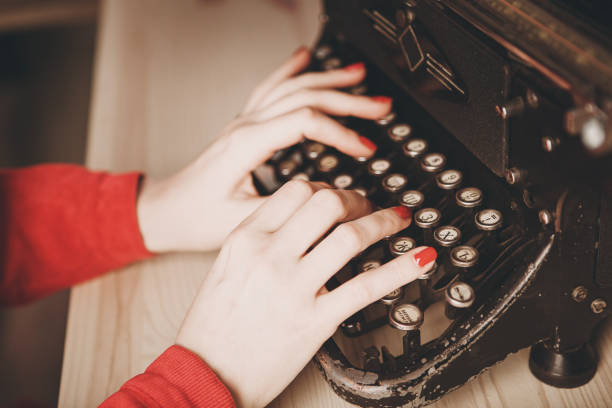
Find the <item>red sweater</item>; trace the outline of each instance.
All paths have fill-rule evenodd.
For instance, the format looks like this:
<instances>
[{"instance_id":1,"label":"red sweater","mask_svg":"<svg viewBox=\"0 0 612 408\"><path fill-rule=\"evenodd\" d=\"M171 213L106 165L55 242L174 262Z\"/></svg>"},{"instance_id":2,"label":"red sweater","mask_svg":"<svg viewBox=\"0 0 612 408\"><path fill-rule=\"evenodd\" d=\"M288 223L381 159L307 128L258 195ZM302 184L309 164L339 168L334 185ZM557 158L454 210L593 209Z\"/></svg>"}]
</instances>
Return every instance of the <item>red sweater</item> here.
<instances>
[{"instance_id":1,"label":"red sweater","mask_svg":"<svg viewBox=\"0 0 612 408\"><path fill-rule=\"evenodd\" d=\"M145 247L139 229L136 213L136 199L140 175L136 173L114 175L90 172L80 167L71 165L41 165L17 170L0 170L0 303L17 304L36 299L52 292L98 276L105 272L153 256ZM234 407L232 396L210 368L194 353L176 345L169 348L148 367L146 371L125 383L120 390L108 398L101 406L106 408L115 407Z\"/></svg>"}]
</instances>

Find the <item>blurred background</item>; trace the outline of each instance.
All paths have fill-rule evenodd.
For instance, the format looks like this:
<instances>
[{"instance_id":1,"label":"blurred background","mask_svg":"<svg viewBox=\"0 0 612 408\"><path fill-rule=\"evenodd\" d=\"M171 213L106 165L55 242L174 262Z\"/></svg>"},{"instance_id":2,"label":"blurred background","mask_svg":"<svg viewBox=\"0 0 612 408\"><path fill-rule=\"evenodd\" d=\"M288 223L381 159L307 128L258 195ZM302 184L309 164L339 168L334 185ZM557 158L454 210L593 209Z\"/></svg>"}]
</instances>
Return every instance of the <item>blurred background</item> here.
<instances>
[{"instance_id":1,"label":"blurred background","mask_svg":"<svg viewBox=\"0 0 612 408\"><path fill-rule=\"evenodd\" d=\"M0 167L22 166L45 162L66 162L84 164L88 149L87 138L91 96L96 64L97 29L107 1L89 0L0 0ZM253 87L293 49L301 44L311 44L316 37L320 7L319 0L173 0L177 7L182 3L195 3L204 16L208 11L226 18L206 27L208 45L213 40L218 51L211 55L210 72L201 72L202 78L215 77L215 81L226 83L231 100L222 102L231 109L220 115L213 108L201 118L207 129L215 132L234 116ZM65 291L29 305L15 308L0 308L0 407L57 407L68 306L69 291ZM247 26L231 20L240 12L240 20L252 14L252 21ZM235 51L247 52L250 61L237 60ZM248 41L264 41L255 50ZM230 66L236 67L238 62L239 70L223 70ZM142 19L147 20L147 12L143 8ZM253 51L261 54L253 58ZM153 6L160 0L151 0Z\"/></svg>"}]
</instances>

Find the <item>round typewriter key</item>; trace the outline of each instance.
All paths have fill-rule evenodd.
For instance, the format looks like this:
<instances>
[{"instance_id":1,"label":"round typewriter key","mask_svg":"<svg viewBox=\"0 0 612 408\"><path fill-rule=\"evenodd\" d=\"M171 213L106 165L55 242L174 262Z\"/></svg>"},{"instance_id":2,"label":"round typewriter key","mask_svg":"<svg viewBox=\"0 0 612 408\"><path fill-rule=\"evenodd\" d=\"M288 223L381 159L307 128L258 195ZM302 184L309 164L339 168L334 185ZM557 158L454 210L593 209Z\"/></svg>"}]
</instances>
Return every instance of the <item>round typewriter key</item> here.
<instances>
[{"instance_id":1,"label":"round typewriter key","mask_svg":"<svg viewBox=\"0 0 612 408\"><path fill-rule=\"evenodd\" d=\"M393 122L396 118L396 113L392 111L386 115L380 118L375 121L378 125L382 126L386 126Z\"/></svg>"},{"instance_id":2,"label":"round typewriter key","mask_svg":"<svg viewBox=\"0 0 612 408\"><path fill-rule=\"evenodd\" d=\"M359 194L364 197L367 197L368 194L366 189L362 187L356 187L356 188L352 190L356 192Z\"/></svg>"},{"instance_id":3,"label":"round typewriter key","mask_svg":"<svg viewBox=\"0 0 612 408\"><path fill-rule=\"evenodd\" d=\"M366 84L359 84L348 89L348 91L350 94L357 95L364 95L368 92L368 88Z\"/></svg>"},{"instance_id":4,"label":"round typewriter key","mask_svg":"<svg viewBox=\"0 0 612 408\"><path fill-rule=\"evenodd\" d=\"M342 66L342 62L339 58L335 57L325 59L322 63L322 66L324 70L329 70L338 69Z\"/></svg>"},{"instance_id":5,"label":"round typewriter key","mask_svg":"<svg viewBox=\"0 0 612 408\"><path fill-rule=\"evenodd\" d=\"M482 204L483 199L483 195L481 190L477 188L473 187L468 187L460 190L456 193L456 201L458 206L465 208L473 208L478 206Z\"/></svg>"},{"instance_id":6,"label":"round typewriter key","mask_svg":"<svg viewBox=\"0 0 612 408\"><path fill-rule=\"evenodd\" d=\"M404 175L395 173L385 177L382 183L383 187L386 191L394 193L402 189L406 186L408 180Z\"/></svg>"},{"instance_id":7,"label":"round typewriter key","mask_svg":"<svg viewBox=\"0 0 612 408\"><path fill-rule=\"evenodd\" d=\"M481 211L475 216L475 220L477 228L484 231L491 231L499 229L502 225L503 218L501 212L497 210L493 209L486 209Z\"/></svg>"},{"instance_id":8,"label":"round typewriter key","mask_svg":"<svg viewBox=\"0 0 612 408\"><path fill-rule=\"evenodd\" d=\"M311 160L316 160L326 149L325 145L322 144L317 142L307 142L305 145L304 150L307 158Z\"/></svg>"},{"instance_id":9,"label":"round typewriter key","mask_svg":"<svg viewBox=\"0 0 612 408\"><path fill-rule=\"evenodd\" d=\"M366 272L373 269L377 268L381 266L381 262L377 260L368 260L361 262L359 265L358 271L359 273Z\"/></svg>"},{"instance_id":10,"label":"round typewriter key","mask_svg":"<svg viewBox=\"0 0 612 408\"><path fill-rule=\"evenodd\" d=\"M428 271L422 274L417 277L417 280L424 281L425 281L431 278L438 270L438 265L435 261L431 269Z\"/></svg>"},{"instance_id":11,"label":"round typewriter key","mask_svg":"<svg viewBox=\"0 0 612 408\"><path fill-rule=\"evenodd\" d=\"M409 331L420 329L424 319L423 312L416 305L404 303L402 304L397 304L389 310L389 321L392 326L400 330Z\"/></svg>"},{"instance_id":12,"label":"round typewriter key","mask_svg":"<svg viewBox=\"0 0 612 408\"><path fill-rule=\"evenodd\" d=\"M400 203L404 206L411 208L418 208L424 203L425 199L424 195L420 191L416 190L408 190L403 192L400 198Z\"/></svg>"},{"instance_id":13,"label":"round typewriter key","mask_svg":"<svg viewBox=\"0 0 612 408\"><path fill-rule=\"evenodd\" d=\"M451 247L455 245L460 241L461 237L461 231L457 228L453 226L444 226L437 228L434 232L434 239L440 246L445 247Z\"/></svg>"},{"instance_id":14,"label":"round typewriter key","mask_svg":"<svg viewBox=\"0 0 612 408\"><path fill-rule=\"evenodd\" d=\"M446 164L446 158L443 154L439 153L429 153L422 158L421 163L421 169L428 173L435 173L439 172L443 169Z\"/></svg>"},{"instance_id":15,"label":"round typewriter key","mask_svg":"<svg viewBox=\"0 0 612 408\"><path fill-rule=\"evenodd\" d=\"M427 151L428 147L428 143L423 139L415 138L410 140L402 146L403 154L411 158L416 158L422 155Z\"/></svg>"},{"instance_id":16,"label":"round typewriter key","mask_svg":"<svg viewBox=\"0 0 612 408\"><path fill-rule=\"evenodd\" d=\"M416 243L415 240L409 237L401 236L392 238L389 243L389 247L390 253L394 256L400 256L406 253L416 247Z\"/></svg>"},{"instance_id":17,"label":"round typewriter key","mask_svg":"<svg viewBox=\"0 0 612 408\"><path fill-rule=\"evenodd\" d=\"M388 135L391 140L395 142L403 142L408 139L412 132L412 129L410 125L404 123L400 124L396 124L391 127L388 131Z\"/></svg>"},{"instance_id":18,"label":"round typewriter key","mask_svg":"<svg viewBox=\"0 0 612 408\"><path fill-rule=\"evenodd\" d=\"M414 217L416 225L421 228L429 229L437 226L441 219L441 214L438 209L432 208L425 208L420 210L416 213Z\"/></svg>"},{"instance_id":19,"label":"round typewriter key","mask_svg":"<svg viewBox=\"0 0 612 408\"><path fill-rule=\"evenodd\" d=\"M444 190L452 190L457 188L462 183L463 177L462 173L457 170L452 169L450 170L446 170L439 173L436 177L436 183L438 187Z\"/></svg>"},{"instance_id":20,"label":"round typewriter key","mask_svg":"<svg viewBox=\"0 0 612 408\"><path fill-rule=\"evenodd\" d=\"M338 189L348 189L353 183L353 178L351 175L347 174L341 174L337 176L336 176L333 181L333 186L337 188Z\"/></svg>"},{"instance_id":21,"label":"round typewriter key","mask_svg":"<svg viewBox=\"0 0 612 408\"><path fill-rule=\"evenodd\" d=\"M331 154L327 154L320 157L317 162L317 168L320 172L327 173L334 171L339 165L339 160L337 156Z\"/></svg>"},{"instance_id":22,"label":"round typewriter key","mask_svg":"<svg viewBox=\"0 0 612 408\"><path fill-rule=\"evenodd\" d=\"M445 298L447 303L451 306L457 308L466 308L470 307L473 303L475 299L475 293L472 287L468 284L464 282L459 281L455 281L448 286L445 292Z\"/></svg>"},{"instance_id":23,"label":"round typewriter key","mask_svg":"<svg viewBox=\"0 0 612 408\"><path fill-rule=\"evenodd\" d=\"M291 160L283 160L278 164L277 168L278 172L283 178L287 178L293 174L297 168L297 164L295 161Z\"/></svg>"},{"instance_id":24,"label":"round typewriter key","mask_svg":"<svg viewBox=\"0 0 612 408\"><path fill-rule=\"evenodd\" d=\"M373 175L382 175L384 174L390 169L391 165L390 161L386 159L374 159L369 163L368 168L368 172Z\"/></svg>"},{"instance_id":25,"label":"round typewriter key","mask_svg":"<svg viewBox=\"0 0 612 408\"><path fill-rule=\"evenodd\" d=\"M380 302L386 305L392 305L398 302L402 298L403 294L403 290L401 287L394 290L386 295L382 298L381 297Z\"/></svg>"},{"instance_id":26,"label":"round typewriter key","mask_svg":"<svg viewBox=\"0 0 612 408\"><path fill-rule=\"evenodd\" d=\"M471 246L464 245L453 248L450 253L450 260L453 265L459 268L469 268L474 266L477 262L479 257L479 253L477 249Z\"/></svg>"},{"instance_id":27,"label":"round typewriter key","mask_svg":"<svg viewBox=\"0 0 612 408\"><path fill-rule=\"evenodd\" d=\"M303 172L300 172L295 174L290 178L293 180L297 180L310 181L310 176L307 174Z\"/></svg>"},{"instance_id":28,"label":"round typewriter key","mask_svg":"<svg viewBox=\"0 0 612 408\"><path fill-rule=\"evenodd\" d=\"M323 60L330 56L332 52L332 48L329 45L323 44L317 47L314 52L314 55L316 59Z\"/></svg>"}]
</instances>

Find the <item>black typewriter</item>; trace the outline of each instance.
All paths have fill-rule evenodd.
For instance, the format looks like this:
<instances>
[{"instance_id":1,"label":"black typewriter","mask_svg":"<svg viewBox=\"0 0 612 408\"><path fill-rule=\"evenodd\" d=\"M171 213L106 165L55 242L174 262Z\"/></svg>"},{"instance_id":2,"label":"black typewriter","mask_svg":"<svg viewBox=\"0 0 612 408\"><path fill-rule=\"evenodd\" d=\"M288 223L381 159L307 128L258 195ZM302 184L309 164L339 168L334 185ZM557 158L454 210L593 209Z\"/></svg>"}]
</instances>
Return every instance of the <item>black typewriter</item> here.
<instances>
[{"instance_id":1,"label":"black typewriter","mask_svg":"<svg viewBox=\"0 0 612 408\"><path fill-rule=\"evenodd\" d=\"M364 162L350 158L329 147L308 140L278 153L254 176L261 193L271 193L285 181L296 178L325 181L340 189L355 189L381 207L401 204L412 209L414 220L409 228L376 244L345 266L328 284L330 289L419 245L435 246L439 254L436 267L421 279L395 291L346 320L333 338L326 342L314 359L328 382L343 399L365 407L415 407L431 403L517 350L531 346L529 368L538 379L553 386L571 388L587 383L596 372L598 358L591 343L594 329L609 314L612 298L612 77L611 14L606 1L454 0L326 0L322 35L313 51L312 70L328 70L363 61L367 63L367 79L347 92L394 97L393 113L374 122L349 117L338 119L378 144L376 156ZM429 321L444 329L427 329Z\"/></svg>"}]
</instances>

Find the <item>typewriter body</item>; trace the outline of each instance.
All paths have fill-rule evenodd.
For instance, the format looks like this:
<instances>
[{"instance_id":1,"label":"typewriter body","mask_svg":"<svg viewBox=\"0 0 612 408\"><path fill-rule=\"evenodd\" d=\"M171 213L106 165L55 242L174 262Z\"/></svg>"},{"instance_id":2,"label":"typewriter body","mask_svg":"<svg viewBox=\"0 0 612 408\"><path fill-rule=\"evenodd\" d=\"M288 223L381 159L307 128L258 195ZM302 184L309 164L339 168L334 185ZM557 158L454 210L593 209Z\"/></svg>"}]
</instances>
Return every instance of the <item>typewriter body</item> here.
<instances>
[{"instance_id":1,"label":"typewriter body","mask_svg":"<svg viewBox=\"0 0 612 408\"><path fill-rule=\"evenodd\" d=\"M330 289L418 245L436 246L439 254L436 267L428 275L394 292L345 321L334 337L326 342L314 359L328 382L341 397L363 407L415 407L430 404L515 351L531 346L529 368L540 381L559 387L577 387L589 381L596 372L598 358L591 344L595 327L608 315L612 300L612 54L609 29L593 14L581 14L573 3L560 1L494 0L326 0L322 35L313 51L312 71L336 68L363 60L369 72L365 81L347 92L394 97L393 113L376 121L340 118L346 125L371 138L379 147L375 157L363 163L309 140L278 153L265 165L273 177L264 177L265 171L255 172L255 182L262 193L271 193L282 183L293 178L327 181L336 187L356 189L382 207L401 204L413 209L414 223L406 230L375 245L345 266L327 285ZM426 329L429 322L436 321L437 330ZM582 2L585 11L597 2Z\"/></svg>"}]
</instances>

